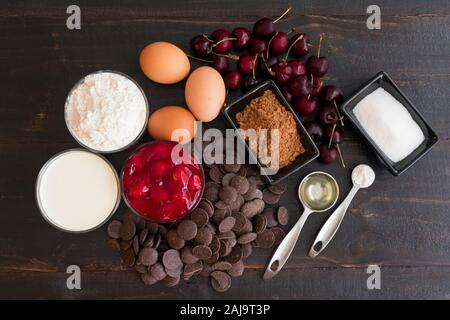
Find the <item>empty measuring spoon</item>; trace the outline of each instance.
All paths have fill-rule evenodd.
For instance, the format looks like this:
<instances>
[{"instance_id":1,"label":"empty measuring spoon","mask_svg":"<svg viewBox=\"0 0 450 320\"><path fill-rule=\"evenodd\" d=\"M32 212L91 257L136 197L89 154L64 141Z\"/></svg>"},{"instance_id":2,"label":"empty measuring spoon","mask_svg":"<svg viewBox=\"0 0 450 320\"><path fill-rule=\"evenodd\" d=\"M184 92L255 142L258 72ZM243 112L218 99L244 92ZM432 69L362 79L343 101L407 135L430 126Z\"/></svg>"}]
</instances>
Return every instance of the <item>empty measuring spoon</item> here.
<instances>
[{"instance_id":1,"label":"empty measuring spoon","mask_svg":"<svg viewBox=\"0 0 450 320\"><path fill-rule=\"evenodd\" d=\"M337 231L353 198L360 188L366 188L372 185L375 179L375 174L371 167L364 164L360 164L353 169L352 176L353 187L347 196L335 211L330 216L320 230L309 252L309 256L314 258L327 246Z\"/></svg>"},{"instance_id":2,"label":"empty measuring spoon","mask_svg":"<svg viewBox=\"0 0 450 320\"><path fill-rule=\"evenodd\" d=\"M311 173L304 178L301 182L298 189L298 194L300 201L304 208L304 211L297 222L285 237L273 255L264 274L263 279L270 279L276 275L282 268L291 254L294 248L304 224L311 213L316 212L323 212L331 208L337 201L339 193L338 185L335 179L327 173L318 171Z\"/></svg>"}]
</instances>

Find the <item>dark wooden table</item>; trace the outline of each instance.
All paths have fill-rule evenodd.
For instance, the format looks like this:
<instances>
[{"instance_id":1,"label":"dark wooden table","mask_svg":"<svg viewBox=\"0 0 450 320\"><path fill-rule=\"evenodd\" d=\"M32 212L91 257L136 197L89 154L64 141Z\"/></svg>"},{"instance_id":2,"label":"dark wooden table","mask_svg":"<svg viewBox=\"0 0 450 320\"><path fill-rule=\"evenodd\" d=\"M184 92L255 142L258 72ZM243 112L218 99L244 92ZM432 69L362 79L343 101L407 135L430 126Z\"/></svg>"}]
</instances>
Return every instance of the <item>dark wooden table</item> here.
<instances>
[{"instance_id":1,"label":"dark wooden table","mask_svg":"<svg viewBox=\"0 0 450 320\"><path fill-rule=\"evenodd\" d=\"M67 30L66 23L68 2L40 1L1 1L0 14L1 103L0 108L0 298L65 299L89 298L200 299L313 299L450 298L450 111L449 107L450 63L450 6L447 0L423 1L377 1L382 13L381 31L366 29L367 7L372 1L238 1L179 1L175 0L149 1L77 1L82 13L81 30ZM79 78L95 70L114 69L130 74L145 88L152 110L167 104L183 104L183 85L161 86L150 82L140 71L137 58L141 48L150 42L160 40L172 41L186 50L192 36L223 27L229 29L240 25L250 27L257 18L264 15L277 16L291 5L293 14L278 24L284 31L294 27L316 39L322 31L325 35L323 53L329 57L331 66L327 81L340 86L347 96L380 70L387 71L416 105L438 133L441 140L435 149L402 176L394 177L382 167L349 124L345 127L346 141L341 147L347 163L346 170L337 162L329 167L314 163L289 179L289 190L281 201L292 213L291 224L301 211L295 190L302 177L312 170L323 169L337 177L343 195L350 190L350 169L360 163L367 163L374 167L378 178L372 188L360 191L334 240L322 255L313 260L307 257L307 251L328 214L313 215L307 222L295 251L282 272L271 282L262 282L261 275L271 251L258 250L246 261L245 276L234 280L232 288L222 295L214 292L204 278L198 278L174 288L144 286L135 273L122 267L119 256L107 247L105 227L84 235L62 233L44 222L35 204L34 191L36 175L47 159L57 152L77 145L66 129L63 116L63 106L68 91ZM82 289L70 291L66 287L66 267L72 264L80 265L82 272ZM367 267L370 263L381 266L381 290L367 290ZM118 170L130 150L108 157ZM224 118L219 118L210 125L224 128ZM120 216L124 209L122 205L116 216Z\"/></svg>"}]
</instances>

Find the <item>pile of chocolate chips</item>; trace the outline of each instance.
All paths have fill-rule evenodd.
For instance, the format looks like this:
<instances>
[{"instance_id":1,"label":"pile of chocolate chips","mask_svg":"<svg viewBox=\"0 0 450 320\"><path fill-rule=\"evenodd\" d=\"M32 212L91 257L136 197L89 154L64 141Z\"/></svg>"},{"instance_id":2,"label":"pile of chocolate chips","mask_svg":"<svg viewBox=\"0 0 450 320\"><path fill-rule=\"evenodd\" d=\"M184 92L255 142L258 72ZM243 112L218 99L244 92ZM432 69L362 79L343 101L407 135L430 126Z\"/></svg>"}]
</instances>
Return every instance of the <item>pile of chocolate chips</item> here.
<instances>
[{"instance_id":1,"label":"pile of chocolate chips","mask_svg":"<svg viewBox=\"0 0 450 320\"><path fill-rule=\"evenodd\" d=\"M288 210L283 206L275 207L286 188L286 184L282 183L265 188L265 184L255 167L236 164L224 164L205 167L205 188L203 197L196 208L182 220L168 226L146 221L131 212L126 212L121 221L115 220L109 224L107 231L110 238L109 243L112 248L122 253L122 260L124 265L135 268L145 284L151 285L161 281L168 287L177 285L181 278L188 280L192 277L198 275L210 278L211 284L216 291L223 292L231 287L231 277L242 276L244 269L243 259L249 257L254 247L269 248L281 242L286 233L277 225L286 225L288 221Z\"/></svg>"}]
</instances>

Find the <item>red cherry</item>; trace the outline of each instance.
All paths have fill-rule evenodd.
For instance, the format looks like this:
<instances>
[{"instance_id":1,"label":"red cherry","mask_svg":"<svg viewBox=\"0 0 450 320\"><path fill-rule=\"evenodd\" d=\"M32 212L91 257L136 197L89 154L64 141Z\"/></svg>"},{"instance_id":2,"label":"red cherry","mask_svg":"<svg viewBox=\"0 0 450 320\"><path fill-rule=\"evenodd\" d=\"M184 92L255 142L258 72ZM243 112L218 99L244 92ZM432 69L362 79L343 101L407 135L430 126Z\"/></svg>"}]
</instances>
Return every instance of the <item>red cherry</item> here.
<instances>
[{"instance_id":1,"label":"red cherry","mask_svg":"<svg viewBox=\"0 0 450 320\"><path fill-rule=\"evenodd\" d=\"M338 151L336 147L334 146L330 146L332 147L328 148L327 144L322 144L318 146L318 147L320 154L320 161L325 164L330 164L334 162L338 157Z\"/></svg>"},{"instance_id":2,"label":"red cherry","mask_svg":"<svg viewBox=\"0 0 450 320\"><path fill-rule=\"evenodd\" d=\"M212 45L214 51L218 53L226 53L231 49L233 44L231 39L230 32L226 30L222 29L217 29L211 34L211 38L216 42Z\"/></svg>"},{"instance_id":3,"label":"red cherry","mask_svg":"<svg viewBox=\"0 0 450 320\"><path fill-rule=\"evenodd\" d=\"M307 96L310 95L311 89L311 85L307 77L305 76L300 76L291 80L288 87L290 93L297 97Z\"/></svg>"},{"instance_id":4,"label":"red cherry","mask_svg":"<svg viewBox=\"0 0 450 320\"><path fill-rule=\"evenodd\" d=\"M206 37L202 35L198 35L191 39L190 45L191 49L195 56L202 58L207 57L207 55L211 52L212 48L212 44Z\"/></svg>"},{"instance_id":5,"label":"red cherry","mask_svg":"<svg viewBox=\"0 0 450 320\"><path fill-rule=\"evenodd\" d=\"M296 100L295 105L297 110L299 111L302 116L307 116L313 114L318 108L318 103L316 99L308 99L308 97L303 96Z\"/></svg>"},{"instance_id":6,"label":"red cherry","mask_svg":"<svg viewBox=\"0 0 450 320\"><path fill-rule=\"evenodd\" d=\"M167 192L164 188L160 186L155 186L157 187L153 187L151 191L151 196L152 200L159 204L161 203L165 203L168 199L168 197L169 197Z\"/></svg>"},{"instance_id":7,"label":"red cherry","mask_svg":"<svg viewBox=\"0 0 450 320\"><path fill-rule=\"evenodd\" d=\"M242 78L241 74L237 71L229 71L224 77L224 81L227 88L231 90L236 90L240 88L242 82Z\"/></svg>"},{"instance_id":8,"label":"red cherry","mask_svg":"<svg viewBox=\"0 0 450 320\"><path fill-rule=\"evenodd\" d=\"M250 41L250 50L249 50L251 54L255 55L266 52L267 48L267 44L265 40L257 37L253 37Z\"/></svg>"},{"instance_id":9,"label":"red cherry","mask_svg":"<svg viewBox=\"0 0 450 320\"><path fill-rule=\"evenodd\" d=\"M299 60L292 60L288 62L292 69L292 77L294 77L303 76L307 74L307 70L305 65Z\"/></svg>"},{"instance_id":10,"label":"red cherry","mask_svg":"<svg viewBox=\"0 0 450 320\"><path fill-rule=\"evenodd\" d=\"M231 35L232 37L237 39L234 43L234 47L239 50L245 49L249 44L251 37L251 32L247 29L243 27L239 27L233 30Z\"/></svg>"},{"instance_id":11,"label":"red cherry","mask_svg":"<svg viewBox=\"0 0 450 320\"><path fill-rule=\"evenodd\" d=\"M285 84L291 79L292 73L292 69L290 65L285 62L279 62L275 67L275 80L277 84L281 85Z\"/></svg>"},{"instance_id":12,"label":"red cherry","mask_svg":"<svg viewBox=\"0 0 450 320\"><path fill-rule=\"evenodd\" d=\"M288 46L289 40L286 33L284 32L277 32L271 40L270 45L270 49L273 53L278 54L282 53L286 50Z\"/></svg>"},{"instance_id":13,"label":"red cherry","mask_svg":"<svg viewBox=\"0 0 450 320\"><path fill-rule=\"evenodd\" d=\"M211 54L208 58L210 59L209 60L213 61L213 64L211 66L215 69L220 73L223 73L227 71L229 67L229 61L226 57L213 54Z\"/></svg>"},{"instance_id":14,"label":"red cherry","mask_svg":"<svg viewBox=\"0 0 450 320\"><path fill-rule=\"evenodd\" d=\"M244 56L240 56L238 64L239 70L244 74L251 74L256 67L255 64L257 63L255 57L256 56L250 55L242 55Z\"/></svg>"},{"instance_id":15,"label":"red cherry","mask_svg":"<svg viewBox=\"0 0 450 320\"><path fill-rule=\"evenodd\" d=\"M319 96L322 91L323 87L323 81L318 77L313 77L312 80L312 85L311 96Z\"/></svg>"},{"instance_id":16,"label":"red cherry","mask_svg":"<svg viewBox=\"0 0 450 320\"><path fill-rule=\"evenodd\" d=\"M327 73L329 65L326 57L321 57L311 56L307 61L306 65L309 73L313 75L315 77L322 77Z\"/></svg>"},{"instance_id":17,"label":"red cherry","mask_svg":"<svg viewBox=\"0 0 450 320\"><path fill-rule=\"evenodd\" d=\"M161 179L165 177L168 172L170 168L170 164L167 163L167 162L159 160L160 161L155 161L155 162L151 164L150 168L151 172L151 175L156 179Z\"/></svg>"},{"instance_id":18,"label":"red cherry","mask_svg":"<svg viewBox=\"0 0 450 320\"><path fill-rule=\"evenodd\" d=\"M194 192L200 189L202 185L201 179L200 176L193 174L195 175L192 175L188 182L188 189L192 192Z\"/></svg>"}]
</instances>

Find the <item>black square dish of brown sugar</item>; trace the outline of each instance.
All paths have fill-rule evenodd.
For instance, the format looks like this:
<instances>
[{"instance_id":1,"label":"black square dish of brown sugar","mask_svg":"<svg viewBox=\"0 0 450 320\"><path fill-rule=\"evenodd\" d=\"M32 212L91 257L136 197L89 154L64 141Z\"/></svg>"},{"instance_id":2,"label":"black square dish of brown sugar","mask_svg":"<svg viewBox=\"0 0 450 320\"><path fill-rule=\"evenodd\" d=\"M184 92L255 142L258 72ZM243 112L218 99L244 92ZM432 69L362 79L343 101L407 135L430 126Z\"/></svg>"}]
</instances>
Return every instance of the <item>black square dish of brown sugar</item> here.
<instances>
[{"instance_id":1,"label":"black square dish of brown sugar","mask_svg":"<svg viewBox=\"0 0 450 320\"><path fill-rule=\"evenodd\" d=\"M251 160L258 165L262 174L269 184L275 184L286 178L296 172L319 156L319 152L316 146L299 119L283 95L280 90L272 80L268 80L259 85L225 107L222 112L236 132L240 142L244 144ZM248 106L252 100L263 95L268 90L272 91L280 103L288 112L292 113L297 127L297 131L302 145L305 151L299 155L289 164L281 168L276 172L271 172L260 160L255 152L249 145L247 140L243 137L239 131L239 125L236 117L238 113L242 112L246 106Z\"/></svg>"}]
</instances>

